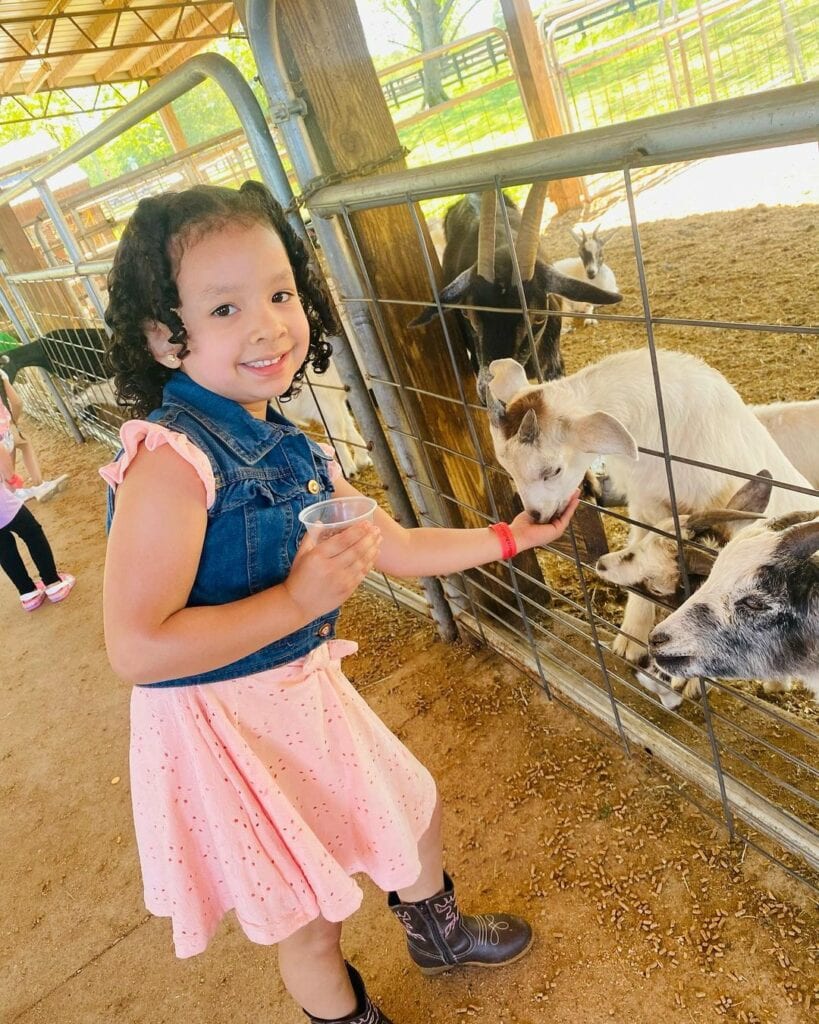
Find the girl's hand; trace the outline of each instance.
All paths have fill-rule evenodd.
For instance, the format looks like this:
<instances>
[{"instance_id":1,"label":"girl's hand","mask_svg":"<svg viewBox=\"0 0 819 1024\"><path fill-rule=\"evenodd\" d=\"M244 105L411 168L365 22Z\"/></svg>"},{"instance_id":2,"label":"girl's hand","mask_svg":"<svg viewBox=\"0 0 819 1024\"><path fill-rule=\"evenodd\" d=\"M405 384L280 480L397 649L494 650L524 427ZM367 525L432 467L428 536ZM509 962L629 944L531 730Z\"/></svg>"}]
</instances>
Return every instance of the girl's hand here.
<instances>
[{"instance_id":1,"label":"girl's hand","mask_svg":"<svg viewBox=\"0 0 819 1024\"><path fill-rule=\"evenodd\" d=\"M580 493L578 489L572 495L564 511L545 524L536 524L528 512L520 512L510 524L513 535L517 543L518 551L523 551L535 547L548 545L560 537L567 527L578 505Z\"/></svg>"},{"instance_id":2,"label":"girl's hand","mask_svg":"<svg viewBox=\"0 0 819 1024\"><path fill-rule=\"evenodd\" d=\"M363 522L349 527L317 544L307 534L299 547L290 573L283 585L291 599L302 611L308 622L340 607L358 586L375 563L381 543L381 531L371 522Z\"/></svg>"}]
</instances>

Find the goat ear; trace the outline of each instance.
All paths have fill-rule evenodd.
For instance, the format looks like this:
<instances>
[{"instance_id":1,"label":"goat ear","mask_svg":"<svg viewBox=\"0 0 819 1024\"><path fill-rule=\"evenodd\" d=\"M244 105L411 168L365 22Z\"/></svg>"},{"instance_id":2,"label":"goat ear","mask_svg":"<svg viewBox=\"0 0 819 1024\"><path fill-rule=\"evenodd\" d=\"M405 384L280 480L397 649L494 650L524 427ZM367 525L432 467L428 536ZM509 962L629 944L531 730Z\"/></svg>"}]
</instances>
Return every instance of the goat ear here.
<instances>
[{"instance_id":1,"label":"goat ear","mask_svg":"<svg viewBox=\"0 0 819 1024\"><path fill-rule=\"evenodd\" d=\"M601 455L607 454L622 455L634 460L639 458L636 442L630 433L618 419L602 411L598 411L574 421L571 427L571 441L581 451Z\"/></svg>"},{"instance_id":2,"label":"goat ear","mask_svg":"<svg viewBox=\"0 0 819 1024\"><path fill-rule=\"evenodd\" d=\"M500 401L508 404L518 393L529 385L524 368L514 360L510 358L494 360L489 364L489 375L488 379L489 389L494 397Z\"/></svg>"},{"instance_id":3,"label":"goat ear","mask_svg":"<svg viewBox=\"0 0 819 1024\"><path fill-rule=\"evenodd\" d=\"M468 290L473 274L473 268L468 268L440 291L440 301L445 304L458 302L464 298ZM423 326L431 321L438 314L438 307L433 305L425 308L408 326L413 327Z\"/></svg>"},{"instance_id":4,"label":"goat ear","mask_svg":"<svg viewBox=\"0 0 819 1024\"><path fill-rule=\"evenodd\" d=\"M686 570L689 574L699 576L708 576L710 573L716 559L716 555L696 548L692 548L685 545L683 554Z\"/></svg>"},{"instance_id":5,"label":"goat ear","mask_svg":"<svg viewBox=\"0 0 819 1024\"><path fill-rule=\"evenodd\" d=\"M573 227L569 229L569 231L572 237L578 246L582 245L585 240L585 232L578 227Z\"/></svg>"},{"instance_id":6,"label":"goat ear","mask_svg":"<svg viewBox=\"0 0 819 1024\"><path fill-rule=\"evenodd\" d=\"M806 560L819 551L819 512L816 517L811 521L792 527L785 533L776 550L776 558L785 555L800 561Z\"/></svg>"},{"instance_id":7,"label":"goat ear","mask_svg":"<svg viewBox=\"0 0 819 1024\"><path fill-rule=\"evenodd\" d=\"M486 405L492 427L498 428L506 416L506 404L495 397L490 386L490 372L488 367L482 367L478 376L477 390L480 400Z\"/></svg>"},{"instance_id":8,"label":"goat ear","mask_svg":"<svg viewBox=\"0 0 819 1024\"><path fill-rule=\"evenodd\" d=\"M733 496L728 503L729 509L742 510L757 513L763 513L767 507L772 489L772 475L766 468L758 471L757 478L746 482Z\"/></svg>"},{"instance_id":9,"label":"goat ear","mask_svg":"<svg viewBox=\"0 0 819 1024\"><path fill-rule=\"evenodd\" d=\"M537 441L540 431L537 415L533 409L529 409L524 416L517 434L518 439L521 444L533 444Z\"/></svg>"}]
</instances>

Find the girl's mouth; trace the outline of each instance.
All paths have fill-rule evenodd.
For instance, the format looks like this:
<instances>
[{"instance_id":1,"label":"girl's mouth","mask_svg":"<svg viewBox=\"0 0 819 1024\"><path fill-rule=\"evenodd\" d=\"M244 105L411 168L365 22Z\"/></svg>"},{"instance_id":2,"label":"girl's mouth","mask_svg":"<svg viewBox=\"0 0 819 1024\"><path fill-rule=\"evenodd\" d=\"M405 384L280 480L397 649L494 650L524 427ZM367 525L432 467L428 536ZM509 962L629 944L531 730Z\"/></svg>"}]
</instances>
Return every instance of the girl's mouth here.
<instances>
[{"instance_id":1,"label":"girl's mouth","mask_svg":"<svg viewBox=\"0 0 819 1024\"><path fill-rule=\"evenodd\" d=\"M270 358L248 361L240 364L255 375L266 377L275 375L279 371L287 353L284 353L274 358Z\"/></svg>"}]
</instances>

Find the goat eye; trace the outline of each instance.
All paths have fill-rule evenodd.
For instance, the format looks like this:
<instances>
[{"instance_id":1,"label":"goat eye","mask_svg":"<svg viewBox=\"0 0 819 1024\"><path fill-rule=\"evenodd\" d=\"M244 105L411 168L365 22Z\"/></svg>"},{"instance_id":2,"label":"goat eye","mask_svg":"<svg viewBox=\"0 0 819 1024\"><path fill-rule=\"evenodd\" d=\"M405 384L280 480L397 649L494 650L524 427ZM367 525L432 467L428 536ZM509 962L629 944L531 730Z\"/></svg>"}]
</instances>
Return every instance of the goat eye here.
<instances>
[{"instance_id":1,"label":"goat eye","mask_svg":"<svg viewBox=\"0 0 819 1024\"><path fill-rule=\"evenodd\" d=\"M555 478L560 475L562 471L562 467L557 467L557 468L545 470L542 474L542 479L545 481Z\"/></svg>"},{"instance_id":2,"label":"goat eye","mask_svg":"<svg viewBox=\"0 0 819 1024\"><path fill-rule=\"evenodd\" d=\"M736 606L752 612L757 612L766 610L770 607L763 599L755 595L751 594L740 599L736 602Z\"/></svg>"}]
</instances>

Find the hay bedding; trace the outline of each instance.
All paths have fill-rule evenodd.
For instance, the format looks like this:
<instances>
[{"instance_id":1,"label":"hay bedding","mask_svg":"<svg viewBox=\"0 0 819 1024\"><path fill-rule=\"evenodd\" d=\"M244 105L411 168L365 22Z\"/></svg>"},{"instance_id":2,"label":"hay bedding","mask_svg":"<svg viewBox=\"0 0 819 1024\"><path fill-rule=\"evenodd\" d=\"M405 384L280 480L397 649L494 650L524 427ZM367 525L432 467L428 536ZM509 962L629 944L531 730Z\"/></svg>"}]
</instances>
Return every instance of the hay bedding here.
<instances>
[{"instance_id":1,"label":"hay bedding","mask_svg":"<svg viewBox=\"0 0 819 1024\"><path fill-rule=\"evenodd\" d=\"M364 592L346 607L341 630L362 644L348 671L379 712L435 772L448 809L447 858L470 905L504 905L528 914L538 925L538 945L529 958L503 972L471 972L431 982L421 979L405 964L399 935L370 886L363 911L349 923L345 948L399 1024L457 1021L587 1024L613 1020L643 1024L660 1018L698 1024L720 1019L749 1024L803 1024L816 1019L819 934L814 907L802 889L759 857L732 845L676 794L673 779L645 768L559 706L536 697L529 681L485 652L440 645L429 626ZM276 979L269 950L248 946L229 922L206 955L185 964L171 960L167 925L144 915L131 828L127 774L127 689L115 682L104 657L99 606L103 557L102 486L94 470L108 455L94 443L82 447L32 429L47 473L71 472L71 488L53 503L36 508L63 566L79 575L70 601L24 617L7 587L0 591L4 652L1 832L4 838L1 1017L22 1024L111 1020L147 1024L169 1021L297 1020ZM815 396L815 339L753 337L764 372L759 380L745 351L733 352L724 333L695 332L711 344L702 354L726 373L749 400ZM565 347L569 368L641 340L626 331L601 327L571 335ZM745 211L759 233L748 269L772 265L760 247L805 226L798 211ZM652 259L652 230L664 262L685 221L644 228L647 258ZM772 306L784 318L807 319L792 303L809 300L793 281ZM617 239L610 252L625 291L630 286ZM751 276L741 294L756 310L763 293ZM708 218L715 236L738 215ZM719 267L719 241L715 241L711 269ZM597 600L615 600L598 588Z\"/></svg>"}]
</instances>

